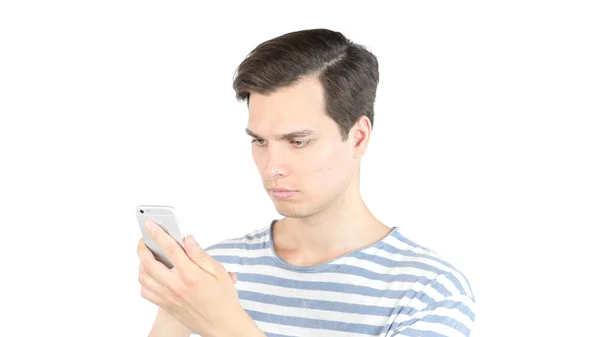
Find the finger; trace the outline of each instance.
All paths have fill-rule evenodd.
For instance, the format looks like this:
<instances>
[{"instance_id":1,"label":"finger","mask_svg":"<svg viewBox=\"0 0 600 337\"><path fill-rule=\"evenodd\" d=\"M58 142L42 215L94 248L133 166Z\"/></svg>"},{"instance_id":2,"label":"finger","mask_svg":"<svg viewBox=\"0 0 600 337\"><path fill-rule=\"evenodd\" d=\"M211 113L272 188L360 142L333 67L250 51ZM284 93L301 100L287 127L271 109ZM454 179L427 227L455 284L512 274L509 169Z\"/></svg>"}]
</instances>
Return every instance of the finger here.
<instances>
[{"instance_id":1,"label":"finger","mask_svg":"<svg viewBox=\"0 0 600 337\"><path fill-rule=\"evenodd\" d=\"M142 237L138 243L138 247L137 251L140 259L140 269L146 273L160 284L163 286L174 284L177 280L175 276L164 264L156 260L153 254L150 250L145 244Z\"/></svg>"},{"instance_id":2,"label":"finger","mask_svg":"<svg viewBox=\"0 0 600 337\"><path fill-rule=\"evenodd\" d=\"M216 278L221 276L219 272L222 265L215 260L203 250L193 237L191 234L184 239L184 245L185 251L190 260L194 262L198 266L202 269Z\"/></svg>"},{"instance_id":3,"label":"finger","mask_svg":"<svg viewBox=\"0 0 600 337\"><path fill-rule=\"evenodd\" d=\"M138 257L139 257L140 261L144 259L148 259L151 254L153 259L155 257L146 245L143 238L138 239L137 253Z\"/></svg>"},{"instance_id":4,"label":"finger","mask_svg":"<svg viewBox=\"0 0 600 337\"><path fill-rule=\"evenodd\" d=\"M164 286L152 278L149 274L145 272L141 264L140 263L138 280L140 284L141 288L141 296L151 302L155 304L161 306L164 302L164 298L165 290Z\"/></svg>"},{"instance_id":5,"label":"finger","mask_svg":"<svg viewBox=\"0 0 600 337\"><path fill-rule=\"evenodd\" d=\"M180 270L185 270L191 267L192 263L181 246L154 221L149 220L144 223L149 234L156 242L164 252L173 265Z\"/></svg>"},{"instance_id":6,"label":"finger","mask_svg":"<svg viewBox=\"0 0 600 337\"><path fill-rule=\"evenodd\" d=\"M143 298L156 305L160 307L164 305L162 298L148 288L144 286L141 286L141 290L140 293Z\"/></svg>"},{"instance_id":7,"label":"finger","mask_svg":"<svg viewBox=\"0 0 600 337\"><path fill-rule=\"evenodd\" d=\"M231 281L235 284L237 281L237 277L235 273L229 272L228 271L229 277L230 275Z\"/></svg>"},{"instance_id":8,"label":"finger","mask_svg":"<svg viewBox=\"0 0 600 337\"><path fill-rule=\"evenodd\" d=\"M145 271L144 267L140 263L138 277L138 281L142 287L145 287L149 291L155 294L160 297L164 297L168 293L163 285L153 278L150 274Z\"/></svg>"}]
</instances>

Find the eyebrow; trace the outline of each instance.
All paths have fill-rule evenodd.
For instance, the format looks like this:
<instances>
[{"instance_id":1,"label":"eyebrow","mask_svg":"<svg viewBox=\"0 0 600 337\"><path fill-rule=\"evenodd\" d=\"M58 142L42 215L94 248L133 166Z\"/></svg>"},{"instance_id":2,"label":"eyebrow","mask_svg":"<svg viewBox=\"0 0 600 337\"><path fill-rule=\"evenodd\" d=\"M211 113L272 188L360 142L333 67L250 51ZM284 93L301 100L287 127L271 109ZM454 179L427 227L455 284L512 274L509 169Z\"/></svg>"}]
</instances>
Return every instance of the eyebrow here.
<instances>
[{"instance_id":1,"label":"eyebrow","mask_svg":"<svg viewBox=\"0 0 600 337\"><path fill-rule=\"evenodd\" d=\"M295 131L289 133L278 135L275 137L280 140L281 140L293 138L297 138L309 136L315 133L313 132L315 131L308 129L303 129ZM246 132L249 136L260 139L265 139L252 131L250 129L246 128Z\"/></svg>"}]
</instances>

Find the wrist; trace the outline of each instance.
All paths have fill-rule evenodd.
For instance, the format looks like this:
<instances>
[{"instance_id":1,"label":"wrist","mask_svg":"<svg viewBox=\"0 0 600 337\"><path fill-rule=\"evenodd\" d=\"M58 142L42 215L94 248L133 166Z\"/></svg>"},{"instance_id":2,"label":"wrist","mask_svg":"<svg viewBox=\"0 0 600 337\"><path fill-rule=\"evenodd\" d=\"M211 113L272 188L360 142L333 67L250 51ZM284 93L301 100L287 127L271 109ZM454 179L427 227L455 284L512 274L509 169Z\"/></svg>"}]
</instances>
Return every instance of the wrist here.
<instances>
[{"instance_id":1,"label":"wrist","mask_svg":"<svg viewBox=\"0 0 600 337\"><path fill-rule=\"evenodd\" d=\"M267 337L265 333L257 326L253 319L249 316L245 310L242 310L242 312L239 316L240 318L238 324L233 325L234 330L231 335L231 337Z\"/></svg>"},{"instance_id":2,"label":"wrist","mask_svg":"<svg viewBox=\"0 0 600 337\"><path fill-rule=\"evenodd\" d=\"M170 336L185 337L189 337L192 331L185 326L181 323L174 317L166 311L161 308L159 308L153 325L149 334L149 337L157 336Z\"/></svg>"}]
</instances>

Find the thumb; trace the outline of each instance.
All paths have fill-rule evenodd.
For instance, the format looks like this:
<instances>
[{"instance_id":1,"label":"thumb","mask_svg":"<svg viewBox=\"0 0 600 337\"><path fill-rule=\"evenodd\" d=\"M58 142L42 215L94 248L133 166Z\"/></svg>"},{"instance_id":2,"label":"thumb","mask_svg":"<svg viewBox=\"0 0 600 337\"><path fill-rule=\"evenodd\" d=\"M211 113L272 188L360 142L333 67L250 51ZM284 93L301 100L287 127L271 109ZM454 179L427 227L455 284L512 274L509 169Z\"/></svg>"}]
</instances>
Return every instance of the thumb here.
<instances>
[{"instance_id":1,"label":"thumb","mask_svg":"<svg viewBox=\"0 0 600 337\"><path fill-rule=\"evenodd\" d=\"M215 277L218 277L219 266L218 262L214 261L210 255L205 252L191 235L188 235L184 240L184 248L189 258L199 267L208 273Z\"/></svg>"},{"instance_id":2,"label":"thumb","mask_svg":"<svg viewBox=\"0 0 600 337\"><path fill-rule=\"evenodd\" d=\"M231 281L235 284L237 281L237 277L235 273L229 272L228 271L229 277L230 275Z\"/></svg>"}]
</instances>

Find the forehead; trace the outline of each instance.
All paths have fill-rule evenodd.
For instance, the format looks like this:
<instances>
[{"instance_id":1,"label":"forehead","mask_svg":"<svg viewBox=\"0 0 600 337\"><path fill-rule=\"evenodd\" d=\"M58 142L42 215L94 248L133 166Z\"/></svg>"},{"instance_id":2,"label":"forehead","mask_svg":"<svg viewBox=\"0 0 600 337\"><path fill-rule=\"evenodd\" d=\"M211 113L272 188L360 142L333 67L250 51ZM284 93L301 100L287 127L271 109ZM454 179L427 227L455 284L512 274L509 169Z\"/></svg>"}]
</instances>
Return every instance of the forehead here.
<instances>
[{"instance_id":1,"label":"forehead","mask_svg":"<svg viewBox=\"0 0 600 337\"><path fill-rule=\"evenodd\" d=\"M328 124L328 121L333 122L326 114L325 109L325 102L323 88L317 77L309 77L301 80L293 86L280 89L269 95L264 95L253 93L250 95L248 128L256 132L267 133L288 132L298 128L312 128L319 129Z\"/></svg>"}]
</instances>

